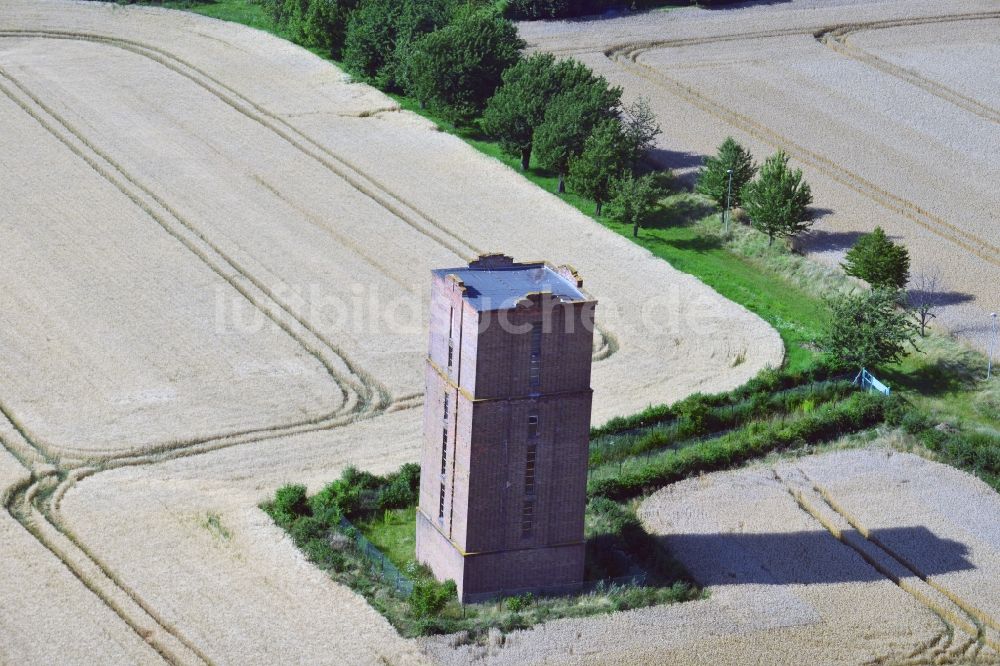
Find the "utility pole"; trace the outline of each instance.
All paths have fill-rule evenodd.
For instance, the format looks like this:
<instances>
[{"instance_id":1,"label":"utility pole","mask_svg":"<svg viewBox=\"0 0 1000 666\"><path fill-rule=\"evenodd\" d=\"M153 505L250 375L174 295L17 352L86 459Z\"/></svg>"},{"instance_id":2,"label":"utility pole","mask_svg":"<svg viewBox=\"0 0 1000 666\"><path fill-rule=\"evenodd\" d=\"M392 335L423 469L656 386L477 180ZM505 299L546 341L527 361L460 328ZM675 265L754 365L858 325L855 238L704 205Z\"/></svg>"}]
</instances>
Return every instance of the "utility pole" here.
<instances>
[{"instance_id":1,"label":"utility pole","mask_svg":"<svg viewBox=\"0 0 1000 666\"><path fill-rule=\"evenodd\" d=\"M729 231L729 214L731 197L733 169L727 169L728 179L727 195L726 204L726 208L724 214L724 230L727 235Z\"/></svg>"},{"instance_id":2,"label":"utility pole","mask_svg":"<svg viewBox=\"0 0 1000 666\"><path fill-rule=\"evenodd\" d=\"M993 358L997 341L997 313L991 313L992 325L991 338L989 348L988 368L987 375L987 381L991 378Z\"/></svg>"}]
</instances>

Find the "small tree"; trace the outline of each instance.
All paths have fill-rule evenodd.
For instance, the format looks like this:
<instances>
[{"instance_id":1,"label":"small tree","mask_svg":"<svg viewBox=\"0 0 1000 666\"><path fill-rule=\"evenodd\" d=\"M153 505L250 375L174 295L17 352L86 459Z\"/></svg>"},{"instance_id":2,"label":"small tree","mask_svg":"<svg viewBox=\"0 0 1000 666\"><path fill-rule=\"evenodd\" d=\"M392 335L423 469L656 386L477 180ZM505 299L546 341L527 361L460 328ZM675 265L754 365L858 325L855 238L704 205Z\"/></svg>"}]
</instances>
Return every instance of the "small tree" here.
<instances>
[{"instance_id":1,"label":"small tree","mask_svg":"<svg viewBox=\"0 0 1000 666\"><path fill-rule=\"evenodd\" d=\"M864 280L874 287L882 287L894 289L903 289L908 282L910 261L907 249L903 246L892 242L881 227L876 227L872 233L862 235L848 252L842 266L847 274Z\"/></svg>"},{"instance_id":2,"label":"small tree","mask_svg":"<svg viewBox=\"0 0 1000 666\"><path fill-rule=\"evenodd\" d=\"M741 193L741 202L755 228L768 235L770 245L776 237L790 237L809 228L812 223L808 208L812 201L810 185L802 180L802 173L800 169L792 170L788 168L788 156L783 152L778 152L767 159L761 168L757 179L743 187Z\"/></svg>"},{"instance_id":3,"label":"small tree","mask_svg":"<svg viewBox=\"0 0 1000 666\"><path fill-rule=\"evenodd\" d=\"M942 299L940 277L937 272L919 274L914 277L907 293L907 301L910 309L920 329L921 337L926 336L926 329L932 319L936 318L935 310L941 305Z\"/></svg>"},{"instance_id":4,"label":"small tree","mask_svg":"<svg viewBox=\"0 0 1000 666\"><path fill-rule=\"evenodd\" d=\"M536 54L507 69L502 76L503 83L494 96L487 103L482 122L485 132L498 139L502 150L513 157L520 157L522 170L529 169L535 130L543 122L549 101L559 91L559 80L554 56L550 54Z\"/></svg>"},{"instance_id":5,"label":"small tree","mask_svg":"<svg viewBox=\"0 0 1000 666\"><path fill-rule=\"evenodd\" d=\"M488 9L475 11L466 10L448 25L425 36L414 43L410 56L407 77L411 93L421 102L437 110L451 120L466 121L483 111L487 101L500 86L502 73L520 59L520 50L526 45L518 36L515 25Z\"/></svg>"},{"instance_id":6,"label":"small tree","mask_svg":"<svg viewBox=\"0 0 1000 666\"><path fill-rule=\"evenodd\" d=\"M646 156L655 144L655 140L658 135L662 134L662 130L650 105L648 99L640 97L624 111L622 118L623 130L629 146L629 158L632 168L636 167Z\"/></svg>"},{"instance_id":7,"label":"small tree","mask_svg":"<svg viewBox=\"0 0 1000 666\"><path fill-rule=\"evenodd\" d=\"M831 319L828 332L820 344L833 366L844 368L871 368L886 364L897 363L907 354L907 344L916 350L917 326L906 311L901 309L899 292L889 289L876 289L828 298Z\"/></svg>"},{"instance_id":8,"label":"small tree","mask_svg":"<svg viewBox=\"0 0 1000 666\"><path fill-rule=\"evenodd\" d=\"M657 184L653 174L636 177L629 171L624 176L615 180L612 186L613 195L607 205L608 217L617 223L632 224L633 230L633 237L637 237L641 222L647 217L657 204L663 193Z\"/></svg>"},{"instance_id":9,"label":"small tree","mask_svg":"<svg viewBox=\"0 0 1000 666\"><path fill-rule=\"evenodd\" d=\"M613 182L626 170L629 153L629 145L618 120L605 120L596 127L593 133L585 142L583 152L570 162L568 177L570 186L574 191L595 201L595 214L601 216L604 202L610 197Z\"/></svg>"},{"instance_id":10,"label":"small tree","mask_svg":"<svg viewBox=\"0 0 1000 666\"><path fill-rule=\"evenodd\" d=\"M750 152L738 143L731 137L727 137L725 141L720 145L716 156L707 157L698 175L695 191L714 200L720 208L725 208L730 185L728 171L732 170L732 186L730 203L734 207L742 206L741 191L753 179L758 169Z\"/></svg>"}]
</instances>

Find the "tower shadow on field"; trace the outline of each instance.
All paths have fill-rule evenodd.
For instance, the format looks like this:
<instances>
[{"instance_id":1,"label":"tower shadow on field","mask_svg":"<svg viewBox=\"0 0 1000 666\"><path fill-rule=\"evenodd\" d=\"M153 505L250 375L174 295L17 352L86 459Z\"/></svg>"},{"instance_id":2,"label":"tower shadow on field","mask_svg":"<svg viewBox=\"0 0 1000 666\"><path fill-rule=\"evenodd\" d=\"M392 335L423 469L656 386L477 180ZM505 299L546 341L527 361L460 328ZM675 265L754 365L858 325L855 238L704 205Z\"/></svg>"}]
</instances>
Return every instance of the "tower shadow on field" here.
<instances>
[{"instance_id":1,"label":"tower shadow on field","mask_svg":"<svg viewBox=\"0 0 1000 666\"><path fill-rule=\"evenodd\" d=\"M695 579L702 585L729 585L752 584L760 585L819 584L878 581L886 578L863 559L855 550L836 539L830 532L817 530L785 533L759 533L674 534L660 537L662 545L688 568ZM902 557L923 575L931 576L976 568L966 558L968 551L966 544L938 537L924 526L914 526L871 531L872 540Z\"/></svg>"}]
</instances>

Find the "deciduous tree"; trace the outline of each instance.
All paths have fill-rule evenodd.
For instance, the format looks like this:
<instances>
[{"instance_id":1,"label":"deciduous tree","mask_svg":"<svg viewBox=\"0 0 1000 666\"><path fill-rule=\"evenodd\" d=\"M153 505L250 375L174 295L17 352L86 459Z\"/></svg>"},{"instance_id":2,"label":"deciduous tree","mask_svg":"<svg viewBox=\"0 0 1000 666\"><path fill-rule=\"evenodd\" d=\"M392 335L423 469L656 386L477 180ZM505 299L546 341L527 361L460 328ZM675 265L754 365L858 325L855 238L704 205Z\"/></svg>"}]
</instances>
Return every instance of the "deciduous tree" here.
<instances>
[{"instance_id":1,"label":"deciduous tree","mask_svg":"<svg viewBox=\"0 0 1000 666\"><path fill-rule=\"evenodd\" d=\"M529 169L535 130L544 120L546 110L551 99L560 89L561 85L554 55L539 53L519 62L503 73L501 86L487 104L482 121L483 129L490 135L498 139L502 150L509 155L520 158L522 170Z\"/></svg>"},{"instance_id":2,"label":"deciduous tree","mask_svg":"<svg viewBox=\"0 0 1000 666\"><path fill-rule=\"evenodd\" d=\"M622 123L625 135L629 145L631 166L635 167L643 160L655 144L655 138L663 132L646 97L640 97L626 108L622 116Z\"/></svg>"},{"instance_id":3,"label":"deciduous tree","mask_svg":"<svg viewBox=\"0 0 1000 666\"><path fill-rule=\"evenodd\" d=\"M936 318L936 310L942 303L941 283L939 274L935 272L918 274L913 279L907 294L907 303L920 329L921 337L926 336L926 329L932 319Z\"/></svg>"},{"instance_id":4,"label":"deciduous tree","mask_svg":"<svg viewBox=\"0 0 1000 666\"><path fill-rule=\"evenodd\" d=\"M621 88L610 87L603 77L594 76L590 69L574 60L559 62L560 93L554 96L546 109L543 122L536 130L534 136L534 152L540 165L559 174L559 193L565 192L565 178L571 160L583 151L585 142L600 121L617 118L620 112Z\"/></svg>"},{"instance_id":5,"label":"deciduous tree","mask_svg":"<svg viewBox=\"0 0 1000 666\"><path fill-rule=\"evenodd\" d=\"M623 174L628 165L629 146L619 121L614 119L603 121L595 127L591 136L586 139L582 153L571 160L568 174L569 184L572 190L595 201L596 206L595 213L601 216L603 205L611 194L612 183Z\"/></svg>"},{"instance_id":6,"label":"deciduous tree","mask_svg":"<svg viewBox=\"0 0 1000 666\"><path fill-rule=\"evenodd\" d=\"M610 219L619 223L632 224L633 230L633 237L637 237L639 229L643 221L655 207L664 192L658 187L654 174L647 174L638 178L628 170L623 177L615 179L612 185L612 191L613 195L607 205L607 212Z\"/></svg>"},{"instance_id":7,"label":"deciduous tree","mask_svg":"<svg viewBox=\"0 0 1000 666\"><path fill-rule=\"evenodd\" d=\"M425 36L414 43L409 59L408 78L411 93L420 101L453 121L467 121L484 110L487 100L495 93L501 82L502 73L520 59L520 51L525 45L518 35L514 25L490 9L464 10L448 25Z\"/></svg>"},{"instance_id":8,"label":"deciduous tree","mask_svg":"<svg viewBox=\"0 0 1000 666\"><path fill-rule=\"evenodd\" d=\"M844 368L870 368L898 362L906 355L908 346L916 350L917 325L906 311L901 308L899 291L891 289L877 288L834 297L828 299L830 322L828 331L821 343L822 348L833 365Z\"/></svg>"}]
</instances>

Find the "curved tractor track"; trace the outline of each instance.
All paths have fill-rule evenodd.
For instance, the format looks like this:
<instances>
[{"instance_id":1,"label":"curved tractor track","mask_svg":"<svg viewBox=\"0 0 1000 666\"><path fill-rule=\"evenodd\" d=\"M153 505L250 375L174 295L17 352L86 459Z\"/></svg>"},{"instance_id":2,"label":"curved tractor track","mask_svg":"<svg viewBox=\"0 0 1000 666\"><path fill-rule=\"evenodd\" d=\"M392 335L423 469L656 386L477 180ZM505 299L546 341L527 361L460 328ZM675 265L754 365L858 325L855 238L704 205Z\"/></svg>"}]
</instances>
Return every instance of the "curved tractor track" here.
<instances>
[{"instance_id":1,"label":"curved tractor track","mask_svg":"<svg viewBox=\"0 0 1000 666\"><path fill-rule=\"evenodd\" d=\"M921 646L894 663L907 666L922 664L1000 663L1000 622L968 602L921 570L903 555L885 544L855 517L840 505L829 491L815 483L802 469L796 468L783 476L774 470L775 479L783 484L800 508L822 525L832 536L851 549L880 574L891 581L939 618L943 626L942 631L933 642Z\"/></svg>"},{"instance_id":2,"label":"curved tractor track","mask_svg":"<svg viewBox=\"0 0 1000 666\"><path fill-rule=\"evenodd\" d=\"M0 67L0 91L106 180L320 362L342 393L342 405L318 417L250 430L218 433L148 446L102 451L78 449L39 441L0 401L0 415L13 425L15 435L0 439L0 443L31 472L30 480L6 492L4 505L8 512L91 591L170 664L211 664L211 659L127 585L75 535L58 512L61 499L76 482L88 476L119 467L144 465L314 430L330 429L388 412L417 407L423 402L420 393L394 397L373 377L353 363L331 339L295 313L290 306L165 200L127 171L15 77ZM55 31L0 30L0 37L91 41L127 50L150 59L191 80L240 113L260 123L420 233L463 258L480 254L482 250L438 223L427 214L396 196L385 186L298 129L191 64L159 48L133 41L93 34ZM594 350L595 361L606 359L619 349L615 336L599 329ZM364 257L375 266L376 258Z\"/></svg>"},{"instance_id":3,"label":"curved tractor track","mask_svg":"<svg viewBox=\"0 0 1000 666\"><path fill-rule=\"evenodd\" d=\"M664 72L641 61L641 56L649 50L725 42L798 35L812 35L820 43L838 52L897 76L978 116L994 122L1000 117L1000 112L978 103L972 104L963 95L911 72L897 72L900 68L880 60L846 44L846 36L861 31L915 25L1000 18L1000 10L976 13L946 15L905 20L891 20L833 26L814 30L798 28L761 31L701 38L649 41L618 44L605 50L603 55L624 71L640 78L763 142L783 150L840 184L864 196L877 204L902 216L992 265L1000 267L1000 246L953 224L911 201L886 190L873 182L774 130L750 116L737 112Z\"/></svg>"}]
</instances>

